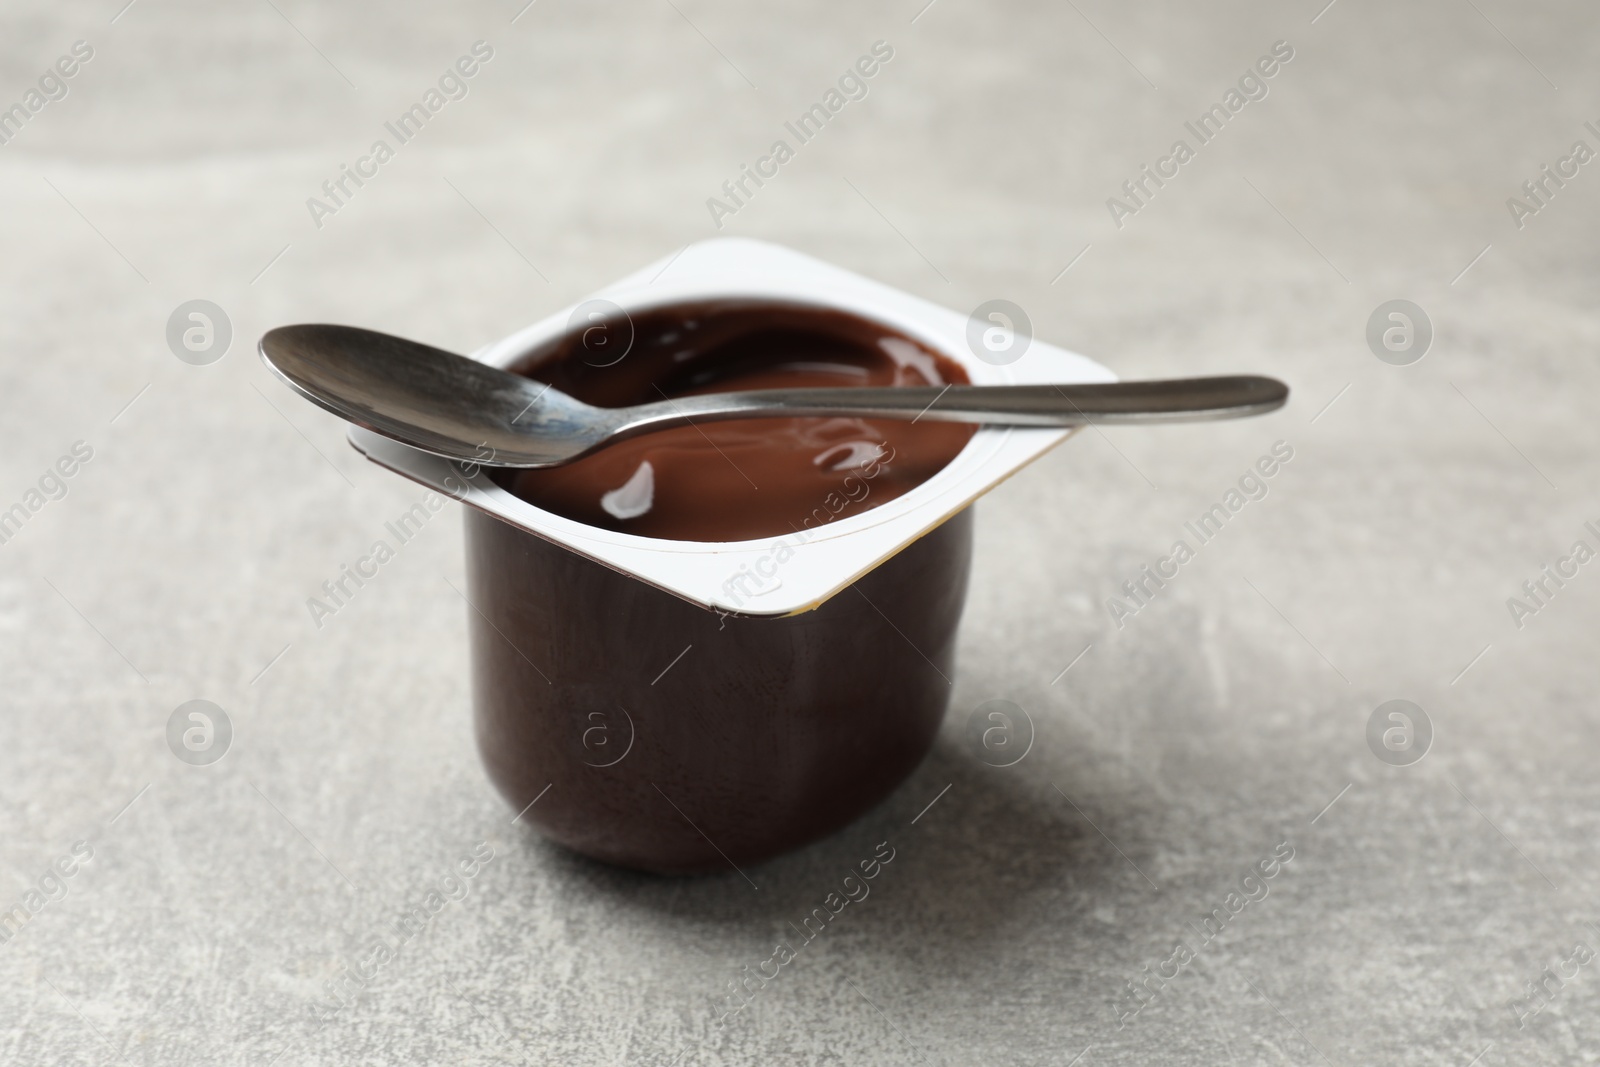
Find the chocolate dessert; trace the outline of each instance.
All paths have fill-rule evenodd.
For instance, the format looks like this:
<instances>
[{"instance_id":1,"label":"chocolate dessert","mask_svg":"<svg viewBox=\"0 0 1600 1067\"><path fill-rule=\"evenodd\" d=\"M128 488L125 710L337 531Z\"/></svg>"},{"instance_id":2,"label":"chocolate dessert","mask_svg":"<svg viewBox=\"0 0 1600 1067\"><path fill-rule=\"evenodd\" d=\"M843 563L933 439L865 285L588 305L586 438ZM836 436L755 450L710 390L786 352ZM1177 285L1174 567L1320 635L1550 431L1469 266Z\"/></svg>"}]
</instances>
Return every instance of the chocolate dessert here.
<instances>
[{"instance_id":1,"label":"chocolate dessert","mask_svg":"<svg viewBox=\"0 0 1600 1067\"><path fill-rule=\"evenodd\" d=\"M591 526L649 537L695 541L741 541L794 533L863 512L899 497L940 470L964 448L976 427L957 423L839 417L742 419L685 426L615 443L589 456L557 468L495 472L498 484L534 505ZM712 392L789 388L966 384L970 379L957 363L884 326L841 311L768 301L729 299L677 305L632 315L631 323L602 324L604 336L578 329L529 354L509 368L594 405L616 407Z\"/></svg>"}]
</instances>

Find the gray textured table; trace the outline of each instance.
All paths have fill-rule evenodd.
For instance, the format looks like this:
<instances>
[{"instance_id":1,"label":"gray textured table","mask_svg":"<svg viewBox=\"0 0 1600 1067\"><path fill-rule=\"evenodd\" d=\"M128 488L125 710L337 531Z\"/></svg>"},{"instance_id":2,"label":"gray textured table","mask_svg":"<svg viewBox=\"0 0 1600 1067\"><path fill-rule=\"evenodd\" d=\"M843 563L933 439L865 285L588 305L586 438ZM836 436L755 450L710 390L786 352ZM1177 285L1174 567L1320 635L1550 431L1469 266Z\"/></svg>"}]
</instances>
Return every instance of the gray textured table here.
<instances>
[{"instance_id":1,"label":"gray textured table","mask_svg":"<svg viewBox=\"0 0 1600 1067\"><path fill-rule=\"evenodd\" d=\"M0 917L0 1062L23 1064L661 1063L1518 1064L1600 1060L1594 683L1600 566L1571 556L1600 515L1594 476L1600 164L1578 160L1600 145L1600 18L1579 2L1011 3L740 6L699 1L316 5L303 0L111 0L53 5L27 0L0 15L0 160L0 510L21 506L0 547ZM1028 308L1037 333L1136 377L1250 369L1290 380L1295 399L1269 420L1080 435L980 504L978 556L946 731L932 757L890 801L832 840L740 876L664 881L595 866L526 833L485 783L470 740L459 520L452 504L319 630L304 603L418 494L347 449L340 426L273 383L251 351L269 325L322 318L367 324L461 350L492 340L653 259L719 231L776 240L962 310L999 296ZM897 851L871 892L719 1025L727 990L882 840ZM894 57L735 212L706 206L880 39ZM1122 592L1281 440L1294 454L1142 607ZM1001 697L1028 711L1037 743L1015 767L988 767L962 739L970 709ZM191 698L223 707L234 734L221 762L191 767L168 749L167 719ZM1380 362L1364 337L1373 310L1395 298L1421 305L1434 335L1420 363ZM233 343L219 363L191 366L168 349L167 318L193 298L224 309ZM481 39L493 54L459 79L404 141L386 131ZM1422 707L1433 739L1418 763L1423 730L1369 747L1368 719L1391 698ZM473 850L491 857L434 912L428 896ZM1235 111L1227 94L1281 40L1294 54L1244 83ZM374 975L341 1006L328 985L358 965ZM369 966L380 930L401 948Z\"/></svg>"}]
</instances>

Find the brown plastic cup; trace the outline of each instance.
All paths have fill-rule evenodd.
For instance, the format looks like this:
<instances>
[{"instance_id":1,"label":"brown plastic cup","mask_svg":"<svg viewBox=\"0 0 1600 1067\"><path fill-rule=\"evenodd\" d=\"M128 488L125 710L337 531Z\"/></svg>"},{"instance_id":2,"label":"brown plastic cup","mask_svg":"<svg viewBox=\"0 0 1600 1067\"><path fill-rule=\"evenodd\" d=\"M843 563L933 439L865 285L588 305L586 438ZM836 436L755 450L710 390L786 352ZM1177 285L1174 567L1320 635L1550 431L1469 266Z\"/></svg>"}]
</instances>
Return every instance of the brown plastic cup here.
<instances>
[{"instance_id":1,"label":"brown plastic cup","mask_svg":"<svg viewBox=\"0 0 1600 1067\"><path fill-rule=\"evenodd\" d=\"M957 627L966 593L972 542L971 512L963 511L813 611L777 618L726 615L701 608L474 509L466 510L468 579L474 607L470 631L476 736L490 779L526 822L562 845L603 861L677 875L745 866L820 838L851 822L889 794L923 759L935 738L949 698Z\"/></svg>"},{"instance_id":2,"label":"brown plastic cup","mask_svg":"<svg viewBox=\"0 0 1600 1067\"><path fill-rule=\"evenodd\" d=\"M611 863L668 874L725 870L769 858L841 828L883 800L925 757L939 728L950 694L956 636L970 569L973 501L1070 435L1068 430L984 427L946 466L897 498L823 519L821 527L775 538L717 543L662 540L605 530L544 510L512 494L483 468L457 465L354 426L350 441L374 462L464 503L476 739L490 778L523 822L576 851ZM509 368L600 312L627 317L675 302L731 297L798 302L866 318L955 362L978 385L1111 381L1115 376L1089 359L1023 336L1001 361L986 340L1009 320L956 312L777 246L743 239L716 239L692 245L476 353L483 362Z\"/></svg>"}]
</instances>

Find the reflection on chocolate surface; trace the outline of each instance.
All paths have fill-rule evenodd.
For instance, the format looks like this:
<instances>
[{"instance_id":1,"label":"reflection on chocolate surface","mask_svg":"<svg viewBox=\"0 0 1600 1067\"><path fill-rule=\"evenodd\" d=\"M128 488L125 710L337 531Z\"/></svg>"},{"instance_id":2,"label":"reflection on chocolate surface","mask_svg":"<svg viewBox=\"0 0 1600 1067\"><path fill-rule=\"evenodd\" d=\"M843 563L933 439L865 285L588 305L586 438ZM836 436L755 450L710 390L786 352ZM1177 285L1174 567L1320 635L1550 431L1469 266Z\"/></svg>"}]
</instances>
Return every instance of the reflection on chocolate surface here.
<instances>
[{"instance_id":1,"label":"reflection on chocolate surface","mask_svg":"<svg viewBox=\"0 0 1600 1067\"><path fill-rule=\"evenodd\" d=\"M868 510L902 495L943 468L966 444L976 427L961 424L853 418L772 418L710 422L626 440L560 468L491 473L502 487L539 507L595 527L653 537L695 541L734 541L788 534ZM599 406L621 406L710 392L774 388L952 384L970 380L958 364L885 327L842 311L767 300L727 299L674 305L633 315L633 344L624 357L595 358L579 333L566 334L509 368Z\"/></svg>"}]
</instances>

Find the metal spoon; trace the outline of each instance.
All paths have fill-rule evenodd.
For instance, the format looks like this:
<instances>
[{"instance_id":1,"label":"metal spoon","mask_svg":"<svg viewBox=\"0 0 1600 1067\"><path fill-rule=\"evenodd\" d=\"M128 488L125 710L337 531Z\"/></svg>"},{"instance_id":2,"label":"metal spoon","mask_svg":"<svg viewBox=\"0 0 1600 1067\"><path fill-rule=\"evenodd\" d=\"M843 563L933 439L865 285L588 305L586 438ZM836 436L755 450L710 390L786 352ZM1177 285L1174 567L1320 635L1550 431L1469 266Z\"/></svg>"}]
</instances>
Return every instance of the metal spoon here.
<instances>
[{"instance_id":1,"label":"metal spoon","mask_svg":"<svg viewBox=\"0 0 1600 1067\"><path fill-rule=\"evenodd\" d=\"M621 438L703 421L761 417L838 416L948 421L1024 427L1066 427L1091 423L1156 423L1244 417L1273 411L1287 402L1288 386L1270 377L1243 376L1065 385L820 388L711 393L621 408L603 408L585 404L548 385L409 340L355 327L311 324L280 327L265 333L258 347L267 366L305 398L351 422L424 451L452 459L493 466L533 468L563 464Z\"/></svg>"}]
</instances>

